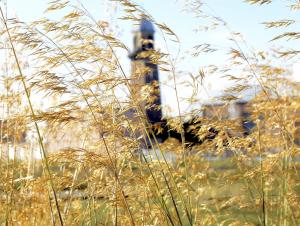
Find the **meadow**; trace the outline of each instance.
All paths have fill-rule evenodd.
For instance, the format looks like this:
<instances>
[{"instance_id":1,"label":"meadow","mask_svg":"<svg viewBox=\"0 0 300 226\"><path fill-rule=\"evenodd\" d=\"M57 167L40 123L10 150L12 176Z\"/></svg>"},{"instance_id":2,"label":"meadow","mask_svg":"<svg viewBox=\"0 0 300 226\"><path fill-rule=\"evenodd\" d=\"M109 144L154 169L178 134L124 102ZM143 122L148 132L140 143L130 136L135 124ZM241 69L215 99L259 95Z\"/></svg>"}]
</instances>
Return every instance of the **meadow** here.
<instances>
[{"instance_id":1,"label":"meadow","mask_svg":"<svg viewBox=\"0 0 300 226\"><path fill-rule=\"evenodd\" d=\"M219 134L213 139L206 140L201 144L193 145L170 138L162 144L158 142L153 131L146 118L143 103L148 100L151 87L143 89L144 95L138 97L134 95L130 76L125 71L118 54L122 51L128 53L130 49L122 43L106 21L97 21L81 2L56 0L49 2L45 17L31 23L24 23L21 18L7 18L1 7L1 47L6 53L1 65L1 85L0 166L0 225L204 225L265 225L300 225L300 151L299 147L300 131L299 124L300 118L299 84L286 78L291 72L290 68L278 66L278 60L283 64L298 58L299 50L278 50L247 52L241 47L245 44L233 31L231 37L232 45L227 52L231 63L221 68L211 65L201 69L197 75L192 75L190 89L196 94L204 78L216 72L222 73L235 84L219 99L225 108L240 99L239 94L251 87L247 80L255 80L260 90L247 104L247 120L256 123L249 134L242 134L241 119L224 118L221 111L210 118L203 117L199 112L204 112L205 108L197 109L193 116L199 120L188 129L201 139L211 134L209 128L215 128ZM180 44L177 36L168 26L157 21L145 9L128 0L117 0L124 16L119 19L139 23L142 17L150 20L168 42ZM159 65L159 70L168 74L173 82L176 94L179 86L176 76L176 62L170 54L157 50L149 53L153 61ZM297 21L286 19L278 21L265 22L266 29L283 28L283 32L273 40L299 39L299 33L284 30ZM214 24L223 26L231 32L228 26L220 17L206 15L198 1L188 1L189 11L207 18ZM168 120L169 127L184 135L183 123L191 116L182 114L179 109L179 116ZM159 157L140 151L141 141L153 136L151 147L163 153ZM197 57L202 53L211 54L210 44L198 44L190 57ZM271 0L247 0L244 4L272 4ZM132 108L138 113L135 120L128 118L125 113ZM287 1L292 11L300 10L300 3ZM129 96L122 98L118 96L119 89L125 89ZM195 103L195 95L189 98L191 105ZM170 153L175 157L170 161ZM180 101L177 95L178 106Z\"/></svg>"}]
</instances>

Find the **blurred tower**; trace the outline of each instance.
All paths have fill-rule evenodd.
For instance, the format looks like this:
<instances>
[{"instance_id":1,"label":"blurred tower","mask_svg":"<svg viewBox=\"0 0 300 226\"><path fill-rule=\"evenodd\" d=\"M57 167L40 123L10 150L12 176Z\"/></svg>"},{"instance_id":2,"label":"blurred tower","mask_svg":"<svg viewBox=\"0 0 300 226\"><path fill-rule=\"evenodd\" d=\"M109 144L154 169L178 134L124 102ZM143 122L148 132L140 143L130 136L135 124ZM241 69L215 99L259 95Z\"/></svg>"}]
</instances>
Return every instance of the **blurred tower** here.
<instances>
[{"instance_id":1,"label":"blurred tower","mask_svg":"<svg viewBox=\"0 0 300 226\"><path fill-rule=\"evenodd\" d=\"M162 121L161 99L159 82L158 67L151 59L155 53L154 46L154 35L155 31L152 23L148 19L143 18L137 31L135 32L133 45L134 49L132 53L129 56L132 62L131 88L132 92L132 97L133 101L142 101L142 104L145 110L146 115L150 123L154 124ZM149 92L142 91L147 87ZM146 92L146 100L142 99Z\"/></svg>"}]
</instances>

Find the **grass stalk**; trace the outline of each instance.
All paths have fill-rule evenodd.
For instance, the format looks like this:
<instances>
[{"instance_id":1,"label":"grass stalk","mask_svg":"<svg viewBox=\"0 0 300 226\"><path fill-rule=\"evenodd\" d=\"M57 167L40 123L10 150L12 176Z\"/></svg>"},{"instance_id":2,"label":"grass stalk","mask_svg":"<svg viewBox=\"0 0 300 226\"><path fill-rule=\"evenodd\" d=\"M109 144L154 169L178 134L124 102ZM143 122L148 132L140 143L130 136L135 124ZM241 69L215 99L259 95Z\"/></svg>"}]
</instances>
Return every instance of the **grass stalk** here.
<instances>
[{"instance_id":1,"label":"grass stalk","mask_svg":"<svg viewBox=\"0 0 300 226\"><path fill-rule=\"evenodd\" d=\"M36 131L38 135L39 142L41 150L42 157L44 161L46 170L48 174L50 182L50 184L53 194L57 211L59 217L60 223L62 226L64 225L60 209L56 192L54 186L52 175L50 171L49 165L47 157L42 138L38 125L36 121L36 118L32 103L30 97L29 91L27 88L24 75L23 75L20 63L13 43L12 40L8 26L6 21L1 7L0 6L0 11L3 23L4 23L5 28L8 35L9 40L17 66L19 72L21 77L21 79L26 96L30 109L33 119Z\"/></svg>"}]
</instances>

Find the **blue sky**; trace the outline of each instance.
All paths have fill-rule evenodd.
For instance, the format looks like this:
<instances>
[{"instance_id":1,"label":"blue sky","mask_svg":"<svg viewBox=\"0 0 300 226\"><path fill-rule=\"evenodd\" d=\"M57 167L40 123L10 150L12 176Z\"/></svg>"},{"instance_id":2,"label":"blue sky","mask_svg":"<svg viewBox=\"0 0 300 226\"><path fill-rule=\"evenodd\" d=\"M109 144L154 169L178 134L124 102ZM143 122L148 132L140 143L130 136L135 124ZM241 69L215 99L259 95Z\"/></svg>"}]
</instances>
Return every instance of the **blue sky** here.
<instances>
[{"instance_id":1,"label":"blue sky","mask_svg":"<svg viewBox=\"0 0 300 226\"><path fill-rule=\"evenodd\" d=\"M279 30L266 30L261 23L265 21L273 21L287 18L299 20L300 16L297 11L290 11L287 5L288 1L282 0L275 0L273 4L259 6L255 5L250 5L241 0L206 0L203 9L206 12L222 18L226 21L231 29L242 34L248 45L257 49L266 49L273 46L288 45L288 43L270 43L269 41L274 35L279 33ZM227 46L228 31L224 29L219 29L209 32L194 32L198 27L208 23L200 18L196 18L190 13L183 12L184 2L195 1L193 0L140 0L135 2L145 8L158 22L167 24L180 37L182 52L189 50L194 46L206 42L210 42L221 48ZM10 16L16 15L22 20L31 21L39 18L43 16L43 12L47 4L48 0L7 0L8 4L8 11ZM114 3L111 3L107 0L81 0L90 11L92 15L101 20L109 19L109 10ZM132 32L133 28L131 23L118 20L119 14L111 16L115 24L119 25L120 36L121 40L131 48ZM157 42L158 47L164 48L159 36ZM205 63L206 65L207 59L201 59ZM297 26L295 25L291 30Z\"/></svg>"},{"instance_id":2,"label":"blue sky","mask_svg":"<svg viewBox=\"0 0 300 226\"><path fill-rule=\"evenodd\" d=\"M181 56L185 56L187 51L191 51L193 46L209 42L221 50L209 55L201 55L194 59L187 57L177 64L177 70L195 73L202 67L213 63L219 65L225 64L227 59L228 47L233 44L228 41L229 33L226 29L220 28L210 31L195 32L196 29L203 25L208 25L207 21L202 18L197 18L191 13L187 13L182 10L185 3L195 1L193 0L142 0L134 2L145 8L158 22L167 24L178 36L181 42ZM205 12L221 18L226 21L231 30L235 32L240 32L248 45L243 47L245 51L253 48L257 50L269 50L267 49L283 46L292 46L296 44L292 42L269 42L275 35L280 33L280 30L266 30L261 22L270 21L274 21L284 19L294 19L299 21L300 17L299 12L295 11L291 11L288 7L288 1L282 0L274 0L273 4L259 6L255 5L250 5L241 0L205 0L205 4L202 8ZM131 49L132 47L132 32L134 28L131 22L119 21L120 14L116 13L112 10L115 3L110 2L107 0L82 0L81 1L96 19L103 20L109 20L115 26L118 31L120 39ZM21 20L30 21L43 17L43 12L47 5L47 0L7 0L9 17L17 15ZM225 86L226 81L222 81L216 77L212 77L207 80L207 84L213 96L218 95ZM172 98L174 98L174 91L166 85L163 92L163 103L173 103ZM166 52L166 47L161 35L157 31L156 40L156 47ZM168 42L170 54L174 56L177 52L179 46ZM130 63L125 54L121 57L128 74L130 74ZM180 88L180 97L185 97L189 95L189 91L183 87ZM161 72L161 79L164 83L168 83L168 78ZM211 98L202 94L201 98L204 102ZM297 25L292 26L288 29L293 31L297 30ZM183 111L189 107L183 103ZM176 106L170 106L172 109Z\"/></svg>"}]
</instances>

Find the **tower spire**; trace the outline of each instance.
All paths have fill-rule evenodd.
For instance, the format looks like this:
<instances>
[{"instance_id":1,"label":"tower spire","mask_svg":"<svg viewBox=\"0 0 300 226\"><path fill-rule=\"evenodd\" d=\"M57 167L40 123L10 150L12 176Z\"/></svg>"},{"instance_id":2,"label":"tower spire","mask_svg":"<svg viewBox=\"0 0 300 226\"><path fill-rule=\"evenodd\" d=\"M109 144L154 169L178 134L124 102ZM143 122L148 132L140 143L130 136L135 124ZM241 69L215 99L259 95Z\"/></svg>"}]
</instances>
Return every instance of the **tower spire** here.
<instances>
[{"instance_id":1,"label":"tower spire","mask_svg":"<svg viewBox=\"0 0 300 226\"><path fill-rule=\"evenodd\" d=\"M155 30L152 22L145 18L141 18L139 29L135 32L133 44L134 48L132 53L129 56L132 62L132 73L131 77L134 96L133 98L137 98L142 96L141 90L146 86L150 86L150 93L147 94L147 100L143 102L143 107L145 107L145 112L150 123L153 124L161 122L162 120L161 100L160 91L159 81L158 68L157 64L153 63L150 58L154 50L154 38Z\"/></svg>"}]
</instances>

